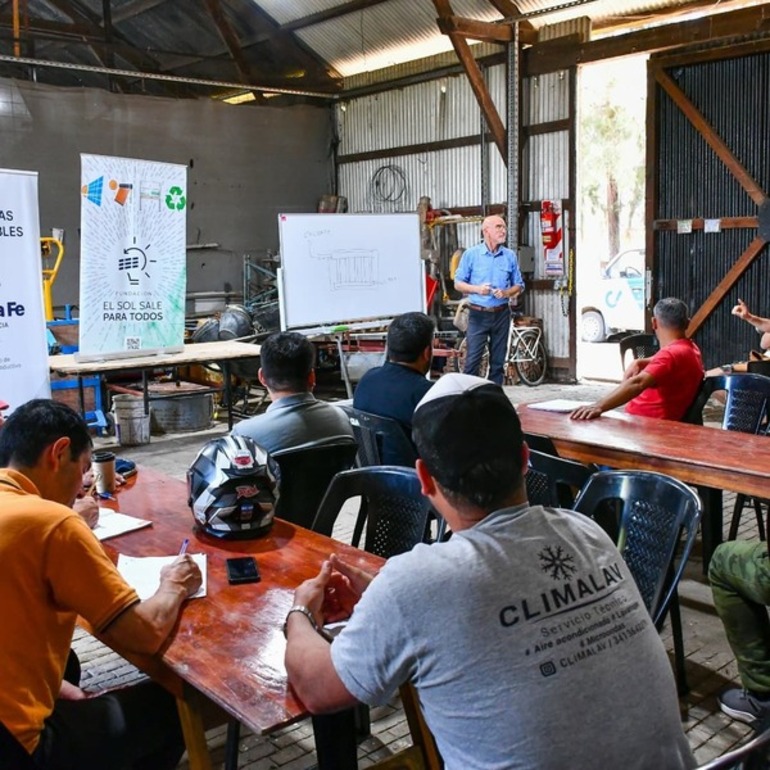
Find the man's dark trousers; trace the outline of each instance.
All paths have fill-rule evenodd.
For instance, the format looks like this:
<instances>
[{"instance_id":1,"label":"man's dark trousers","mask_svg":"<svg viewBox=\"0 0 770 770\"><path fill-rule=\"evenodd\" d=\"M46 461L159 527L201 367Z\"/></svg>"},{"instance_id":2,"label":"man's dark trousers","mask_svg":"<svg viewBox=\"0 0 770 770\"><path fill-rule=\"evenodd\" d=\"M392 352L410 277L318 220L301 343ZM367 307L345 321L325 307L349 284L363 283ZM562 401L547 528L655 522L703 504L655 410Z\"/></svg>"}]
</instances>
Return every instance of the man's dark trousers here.
<instances>
[{"instance_id":1,"label":"man's dark trousers","mask_svg":"<svg viewBox=\"0 0 770 770\"><path fill-rule=\"evenodd\" d=\"M506 357L511 316L507 306L496 312L481 311L470 308L468 330L466 335L467 345L464 373L473 375L477 375L487 340L489 340L490 355L489 362L490 369L489 378L494 383L502 385L504 380L504 365Z\"/></svg>"}]
</instances>

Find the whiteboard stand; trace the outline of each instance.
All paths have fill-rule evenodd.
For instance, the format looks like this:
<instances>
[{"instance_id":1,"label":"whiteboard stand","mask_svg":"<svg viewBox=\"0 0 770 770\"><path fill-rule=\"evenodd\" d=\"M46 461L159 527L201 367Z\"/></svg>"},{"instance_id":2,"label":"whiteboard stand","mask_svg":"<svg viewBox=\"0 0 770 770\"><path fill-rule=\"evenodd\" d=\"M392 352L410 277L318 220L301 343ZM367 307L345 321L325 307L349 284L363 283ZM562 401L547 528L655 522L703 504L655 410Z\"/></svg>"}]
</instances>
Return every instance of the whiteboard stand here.
<instances>
[{"instance_id":1,"label":"whiteboard stand","mask_svg":"<svg viewBox=\"0 0 770 770\"><path fill-rule=\"evenodd\" d=\"M353 391L348 369L347 364L342 345L342 335L336 335L335 339L339 355L342 378L346 388L347 398L352 399L353 397Z\"/></svg>"}]
</instances>

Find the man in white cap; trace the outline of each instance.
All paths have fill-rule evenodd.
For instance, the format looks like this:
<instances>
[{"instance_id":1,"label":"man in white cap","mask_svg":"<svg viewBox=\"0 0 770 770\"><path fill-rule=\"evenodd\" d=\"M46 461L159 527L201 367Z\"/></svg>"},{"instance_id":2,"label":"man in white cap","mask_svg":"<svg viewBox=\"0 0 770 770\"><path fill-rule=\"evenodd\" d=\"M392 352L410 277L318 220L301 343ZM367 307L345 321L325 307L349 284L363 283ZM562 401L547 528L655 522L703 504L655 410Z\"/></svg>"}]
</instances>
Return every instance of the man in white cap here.
<instances>
[{"instance_id":1,"label":"man in white cap","mask_svg":"<svg viewBox=\"0 0 770 770\"><path fill-rule=\"evenodd\" d=\"M695 764L681 727L674 680L666 653L625 563L612 542L594 521L573 512L528 505L524 478L529 455L515 410L500 387L470 375L444 375L417 405L412 431L419 455L416 467L424 493L454 531L450 539L391 558L375 578L332 556L317 577L298 586L285 626L287 638L286 666L291 684L312 713L334 712L360 702L376 705L387 702L401 684L411 681L448 770L483 768L688 768ZM317 630L355 604L348 626L330 644Z\"/></svg>"}]
</instances>

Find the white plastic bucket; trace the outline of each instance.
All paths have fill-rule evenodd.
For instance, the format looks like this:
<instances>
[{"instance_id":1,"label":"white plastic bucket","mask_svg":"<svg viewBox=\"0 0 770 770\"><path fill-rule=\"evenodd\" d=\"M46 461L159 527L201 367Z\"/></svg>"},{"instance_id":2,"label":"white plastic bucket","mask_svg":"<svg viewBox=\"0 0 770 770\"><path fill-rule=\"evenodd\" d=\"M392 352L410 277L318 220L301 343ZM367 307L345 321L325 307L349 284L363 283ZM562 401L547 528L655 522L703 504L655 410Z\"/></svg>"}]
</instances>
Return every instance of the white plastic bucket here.
<instances>
[{"instance_id":1,"label":"white plastic bucket","mask_svg":"<svg viewBox=\"0 0 770 770\"><path fill-rule=\"evenodd\" d=\"M120 446L129 446L145 444L150 442L150 415L145 415L143 398L126 394L113 395L113 412L115 420L116 434Z\"/></svg>"}]
</instances>

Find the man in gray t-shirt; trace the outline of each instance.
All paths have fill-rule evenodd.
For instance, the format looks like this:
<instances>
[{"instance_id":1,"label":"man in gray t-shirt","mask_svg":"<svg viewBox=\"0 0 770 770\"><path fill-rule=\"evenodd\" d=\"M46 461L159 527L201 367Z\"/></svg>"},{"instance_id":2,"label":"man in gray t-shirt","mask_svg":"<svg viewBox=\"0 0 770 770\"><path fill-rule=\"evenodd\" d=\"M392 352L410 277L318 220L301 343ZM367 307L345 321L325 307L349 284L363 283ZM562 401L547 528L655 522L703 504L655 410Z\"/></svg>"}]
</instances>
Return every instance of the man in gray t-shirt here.
<instances>
[{"instance_id":1,"label":"man in gray t-shirt","mask_svg":"<svg viewBox=\"0 0 770 770\"><path fill-rule=\"evenodd\" d=\"M420 458L416 467L425 493L455 533L448 542L418 547L389 561L374 579L335 557L325 562L318 577L299 586L287 622L287 670L293 687L311 711L319 713L345 708L359 701L374 705L386 702L403 682L412 682L448 770L500 768L687 768L696 765L681 727L675 685L667 656L624 561L611 541L594 522L576 513L527 505L523 475L528 453L515 410L500 387L468 375L446 375L427 393L414 412L413 433ZM314 630L335 610L357 601L350 621L331 646Z\"/></svg>"},{"instance_id":2,"label":"man in gray t-shirt","mask_svg":"<svg viewBox=\"0 0 770 770\"><path fill-rule=\"evenodd\" d=\"M306 337L296 332L278 332L269 336L261 345L259 379L268 392L271 402L266 412L243 421L234 427L232 433L249 437L273 455L278 455L285 451L320 445L356 442L346 414L333 405L316 399L312 392L315 385L315 349Z\"/></svg>"}]
</instances>

